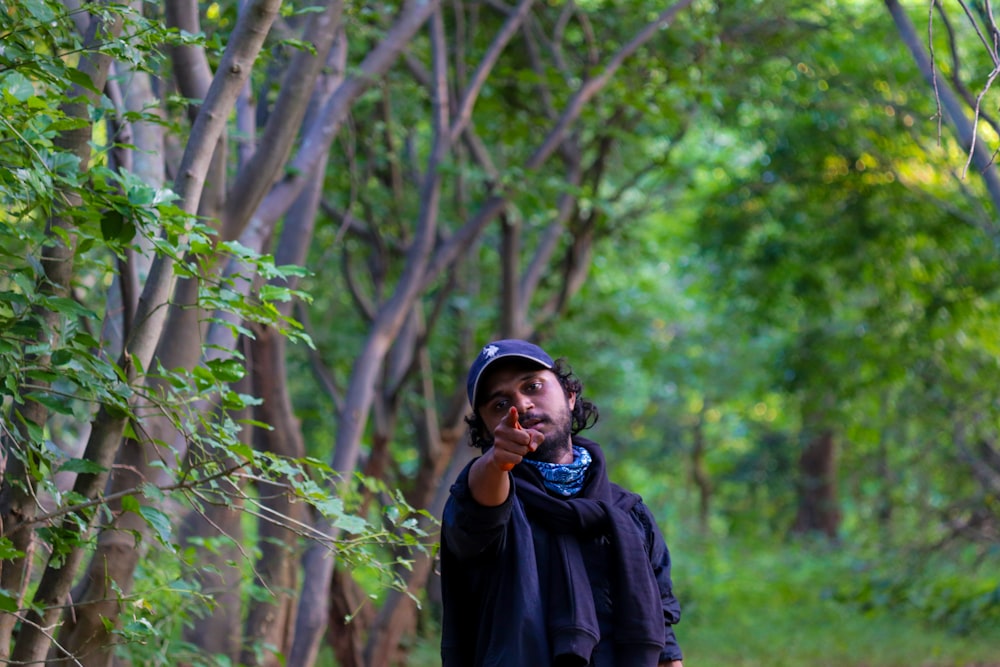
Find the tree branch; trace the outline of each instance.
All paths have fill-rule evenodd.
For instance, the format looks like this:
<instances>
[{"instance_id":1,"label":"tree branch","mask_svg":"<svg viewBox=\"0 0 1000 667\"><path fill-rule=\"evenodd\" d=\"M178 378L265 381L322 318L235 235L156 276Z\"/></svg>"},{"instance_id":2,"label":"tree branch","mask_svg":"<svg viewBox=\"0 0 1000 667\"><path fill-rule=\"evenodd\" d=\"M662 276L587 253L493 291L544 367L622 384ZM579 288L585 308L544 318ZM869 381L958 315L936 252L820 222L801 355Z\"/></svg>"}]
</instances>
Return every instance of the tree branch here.
<instances>
[{"instance_id":1,"label":"tree branch","mask_svg":"<svg viewBox=\"0 0 1000 667\"><path fill-rule=\"evenodd\" d=\"M288 166L287 175L270 190L261 202L257 214L265 220L276 220L280 218L305 184L305 174L311 173L314 166L344 123L354 102L388 71L401 51L409 44L413 36L440 5L440 0L408 0L398 19L388 33L364 59L358 68L357 73L347 78L332 96L319 113L317 122L307 129L303 134L299 150Z\"/></svg>"},{"instance_id":2,"label":"tree branch","mask_svg":"<svg viewBox=\"0 0 1000 667\"><path fill-rule=\"evenodd\" d=\"M297 52L286 72L280 88L280 93L253 156L239 173L223 212L223 238L230 239L237 238L265 196L267 189L285 163L295 138L298 134L317 80L340 28L343 0L328 0L325 11L310 17L303 40L314 47L315 54L303 49ZM321 152L316 154L316 165L323 159ZM312 174L316 168L314 163L308 172Z\"/></svg>"},{"instance_id":3,"label":"tree branch","mask_svg":"<svg viewBox=\"0 0 1000 667\"><path fill-rule=\"evenodd\" d=\"M970 123L964 112L964 107L949 86L938 87L935 67L920 44L912 23L906 13L897 0L885 0L885 4L893 18L903 41L925 79L935 92L954 128L962 145L968 147L970 158L976 165L983 180L994 206L994 217L1000 212L1000 178L987 150L977 135L974 124Z\"/></svg>"},{"instance_id":4,"label":"tree branch","mask_svg":"<svg viewBox=\"0 0 1000 667\"><path fill-rule=\"evenodd\" d=\"M568 103L555 126L525 165L525 171L532 172L540 168L560 144L571 126L578 118L586 104L603 88L622 65L626 59L671 23L678 13L689 6L693 0L681 0L664 11L617 51L598 75L586 81ZM507 204L508 192L502 192L487 198L473 217L438 249L423 280L423 287L427 286L443 271L450 267L461 253L503 209Z\"/></svg>"}]
</instances>

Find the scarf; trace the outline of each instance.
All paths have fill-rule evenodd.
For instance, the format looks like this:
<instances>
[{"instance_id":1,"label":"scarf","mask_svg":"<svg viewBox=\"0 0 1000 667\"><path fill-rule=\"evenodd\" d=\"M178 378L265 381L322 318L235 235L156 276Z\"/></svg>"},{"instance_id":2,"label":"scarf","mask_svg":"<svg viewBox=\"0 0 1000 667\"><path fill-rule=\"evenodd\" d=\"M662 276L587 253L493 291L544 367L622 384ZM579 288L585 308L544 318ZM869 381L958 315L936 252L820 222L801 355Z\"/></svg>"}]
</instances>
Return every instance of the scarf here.
<instances>
[{"instance_id":1,"label":"scarf","mask_svg":"<svg viewBox=\"0 0 1000 667\"><path fill-rule=\"evenodd\" d=\"M574 461L569 464L553 463L524 459L524 462L529 464L536 468L543 477L546 488L565 497L576 496L582 489L586 473L592 460L591 454L581 446L573 445Z\"/></svg>"},{"instance_id":2,"label":"scarf","mask_svg":"<svg viewBox=\"0 0 1000 667\"><path fill-rule=\"evenodd\" d=\"M656 665L664 640L664 620L661 599L642 533L628 512L641 500L638 495L625 491L613 495L603 453L597 444L576 436L573 444L583 447L592 458L581 494L575 498L556 498L546 491L544 479L536 468L516 465L514 472L517 496L523 503L527 517L545 529L536 533L538 539L547 541L548 562L539 562L539 585L547 589L548 608L546 618L554 656L573 654L588 662L600 636L594 602L580 544L603 535L609 537L611 558L607 570L614 611L616 664L631 667Z\"/></svg>"}]
</instances>

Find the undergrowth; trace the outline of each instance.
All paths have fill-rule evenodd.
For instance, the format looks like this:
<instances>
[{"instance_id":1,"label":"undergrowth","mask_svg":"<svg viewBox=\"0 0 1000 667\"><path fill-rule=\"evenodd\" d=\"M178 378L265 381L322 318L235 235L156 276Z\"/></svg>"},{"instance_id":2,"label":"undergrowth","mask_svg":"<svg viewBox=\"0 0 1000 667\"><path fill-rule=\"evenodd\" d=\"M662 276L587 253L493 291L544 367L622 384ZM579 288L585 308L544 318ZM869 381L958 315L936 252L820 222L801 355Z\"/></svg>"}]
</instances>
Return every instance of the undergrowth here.
<instances>
[{"instance_id":1,"label":"undergrowth","mask_svg":"<svg viewBox=\"0 0 1000 667\"><path fill-rule=\"evenodd\" d=\"M689 662L702 667L817 667L830 665L862 667L1000 667L1000 552L920 554L906 553L859 554L860 549L805 542L794 543L746 544L716 540L678 544L675 548L677 594L686 606L682 624L676 629Z\"/></svg>"},{"instance_id":2,"label":"undergrowth","mask_svg":"<svg viewBox=\"0 0 1000 667\"><path fill-rule=\"evenodd\" d=\"M673 538L670 543L675 563L675 590L684 607L683 620L676 630L689 667L1000 667L1000 550L985 551L972 549L927 554L914 551L888 552L851 545L830 545L825 543L727 539L718 537L702 540ZM409 667L439 667L438 635L418 641L409 657Z\"/></svg>"}]
</instances>

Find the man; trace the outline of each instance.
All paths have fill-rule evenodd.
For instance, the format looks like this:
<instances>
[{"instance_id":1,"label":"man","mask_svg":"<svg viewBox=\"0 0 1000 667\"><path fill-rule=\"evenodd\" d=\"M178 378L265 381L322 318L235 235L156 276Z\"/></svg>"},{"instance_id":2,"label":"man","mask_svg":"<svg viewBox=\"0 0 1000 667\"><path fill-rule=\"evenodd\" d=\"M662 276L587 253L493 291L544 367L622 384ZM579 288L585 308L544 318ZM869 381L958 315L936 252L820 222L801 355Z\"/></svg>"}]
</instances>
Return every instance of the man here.
<instances>
[{"instance_id":1,"label":"man","mask_svg":"<svg viewBox=\"0 0 1000 667\"><path fill-rule=\"evenodd\" d=\"M669 551L651 513L639 496L609 482L602 448L576 434L598 421L597 407L581 397L582 385L562 360L556 362L536 344L509 338L486 345L470 367L467 385L472 414L468 419L471 443L484 452L458 475L444 510L441 537L441 566L443 601L442 661L444 667L625 667L682 666L682 655L672 628L680 619L680 606L672 592Z\"/></svg>"}]
</instances>

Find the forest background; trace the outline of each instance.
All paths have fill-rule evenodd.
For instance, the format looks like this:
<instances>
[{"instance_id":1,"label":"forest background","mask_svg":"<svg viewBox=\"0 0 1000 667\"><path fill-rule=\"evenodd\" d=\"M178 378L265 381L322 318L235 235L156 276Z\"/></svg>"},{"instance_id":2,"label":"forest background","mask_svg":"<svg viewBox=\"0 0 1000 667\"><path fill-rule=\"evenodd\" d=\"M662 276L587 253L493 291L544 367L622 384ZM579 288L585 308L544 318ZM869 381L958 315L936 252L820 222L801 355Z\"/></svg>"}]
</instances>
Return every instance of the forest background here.
<instances>
[{"instance_id":1,"label":"forest background","mask_svg":"<svg viewBox=\"0 0 1000 667\"><path fill-rule=\"evenodd\" d=\"M645 495L670 543L684 618L677 631L691 665L988 665L1000 661L1000 363L1000 183L995 162L1000 35L990 2L617 0L490 0L161 2L2 0L0 10L0 372L3 383L0 513L0 664L360 665L439 665L435 526L451 479L473 454L464 441L464 372L482 343L500 336L531 337L570 361L602 415L592 435L609 451L615 479Z\"/></svg>"}]
</instances>

